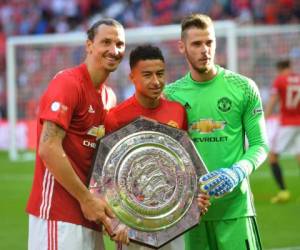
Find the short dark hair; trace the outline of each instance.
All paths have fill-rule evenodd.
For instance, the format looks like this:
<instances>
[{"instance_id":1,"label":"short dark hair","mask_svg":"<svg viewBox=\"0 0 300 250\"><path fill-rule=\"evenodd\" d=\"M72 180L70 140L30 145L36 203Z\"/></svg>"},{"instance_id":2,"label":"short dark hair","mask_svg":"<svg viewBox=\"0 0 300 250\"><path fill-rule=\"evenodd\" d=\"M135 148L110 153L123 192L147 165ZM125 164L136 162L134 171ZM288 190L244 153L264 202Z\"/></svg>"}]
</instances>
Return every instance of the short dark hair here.
<instances>
[{"instance_id":1,"label":"short dark hair","mask_svg":"<svg viewBox=\"0 0 300 250\"><path fill-rule=\"evenodd\" d=\"M201 29L205 29L211 26L213 26L213 22L211 18L208 16L204 14L190 14L183 19L181 23L181 38L184 38L186 34L186 31L191 28L194 27Z\"/></svg>"},{"instance_id":2,"label":"short dark hair","mask_svg":"<svg viewBox=\"0 0 300 250\"><path fill-rule=\"evenodd\" d=\"M111 18L104 18L106 19L102 19L94 23L87 31L87 38L92 41L94 38L97 32L97 29L99 26L104 24L105 25L117 27L123 29L123 25L116 20Z\"/></svg>"},{"instance_id":3,"label":"short dark hair","mask_svg":"<svg viewBox=\"0 0 300 250\"><path fill-rule=\"evenodd\" d=\"M137 46L136 48L134 48L130 53L129 60L130 68L133 69L139 61L144 60L156 60L156 59L160 60L164 62L164 57L161 50L158 47L148 44L144 45Z\"/></svg>"},{"instance_id":4,"label":"short dark hair","mask_svg":"<svg viewBox=\"0 0 300 250\"><path fill-rule=\"evenodd\" d=\"M283 59L285 60L281 60L276 63L276 66L277 70L283 70L289 68L290 68L290 60L288 59Z\"/></svg>"}]
</instances>

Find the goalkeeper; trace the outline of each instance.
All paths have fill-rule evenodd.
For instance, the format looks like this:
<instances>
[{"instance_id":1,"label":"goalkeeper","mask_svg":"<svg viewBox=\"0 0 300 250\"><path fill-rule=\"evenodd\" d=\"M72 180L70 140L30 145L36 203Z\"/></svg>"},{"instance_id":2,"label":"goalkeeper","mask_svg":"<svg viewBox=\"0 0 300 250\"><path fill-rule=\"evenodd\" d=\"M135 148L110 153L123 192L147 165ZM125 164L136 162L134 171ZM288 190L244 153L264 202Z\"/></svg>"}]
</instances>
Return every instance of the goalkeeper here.
<instances>
[{"instance_id":1,"label":"goalkeeper","mask_svg":"<svg viewBox=\"0 0 300 250\"><path fill-rule=\"evenodd\" d=\"M260 96L256 85L251 79L228 70L214 63L216 44L215 32L212 20L208 16L200 14L193 14L184 18L181 27L181 39L179 43L179 50L186 58L190 71L180 79L166 86L164 93L168 99L180 102L186 108L188 119L188 131L210 172L200 178L200 188L211 196L211 207L199 225L185 235L186 250L213 250L217 249L224 250L262 249L257 227L252 195L247 177L266 159L268 149L266 142L265 123ZM245 136L247 136L249 147L245 148Z\"/></svg>"}]
</instances>

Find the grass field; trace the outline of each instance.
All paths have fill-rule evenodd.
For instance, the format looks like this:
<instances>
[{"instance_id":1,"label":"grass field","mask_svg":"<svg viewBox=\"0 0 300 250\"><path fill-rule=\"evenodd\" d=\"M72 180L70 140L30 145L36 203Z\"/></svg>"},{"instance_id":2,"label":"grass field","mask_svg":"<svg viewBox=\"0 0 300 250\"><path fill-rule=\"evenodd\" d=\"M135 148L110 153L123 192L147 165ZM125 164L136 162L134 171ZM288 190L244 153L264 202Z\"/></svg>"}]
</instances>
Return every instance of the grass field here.
<instances>
[{"instance_id":1,"label":"grass field","mask_svg":"<svg viewBox=\"0 0 300 250\"><path fill-rule=\"evenodd\" d=\"M251 184L254 194L259 226L262 238L264 249L275 249L279 248L292 249L300 249L300 219L299 215L300 209L300 171L297 167L297 164L291 159L286 159L282 161L284 168L284 173L286 177L286 182L292 193L292 198L289 203L277 205L271 205L269 201L271 197L277 190L267 165L264 165L251 176ZM0 250L23 250L27 249L27 216L24 211L31 185L34 164L32 161L13 163L8 161L8 157L6 152L0 152L0 195L1 199L0 208Z\"/></svg>"}]
</instances>

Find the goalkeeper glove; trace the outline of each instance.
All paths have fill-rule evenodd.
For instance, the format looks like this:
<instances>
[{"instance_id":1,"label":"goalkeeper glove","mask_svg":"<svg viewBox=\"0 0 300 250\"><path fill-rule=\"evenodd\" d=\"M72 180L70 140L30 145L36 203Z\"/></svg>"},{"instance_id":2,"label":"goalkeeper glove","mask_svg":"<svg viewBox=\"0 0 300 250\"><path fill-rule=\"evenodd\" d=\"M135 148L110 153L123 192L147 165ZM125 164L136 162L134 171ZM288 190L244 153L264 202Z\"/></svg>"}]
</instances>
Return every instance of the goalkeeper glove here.
<instances>
[{"instance_id":1,"label":"goalkeeper glove","mask_svg":"<svg viewBox=\"0 0 300 250\"><path fill-rule=\"evenodd\" d=\"M231 192L240 182L249 175L251 171L245 167L243 167L237 164L236 164L229 168L223 168L216 170L204 175L199 179L200 185L200 189L205 192L212 196L219 197Z\"/></svg>"}]
</instances>

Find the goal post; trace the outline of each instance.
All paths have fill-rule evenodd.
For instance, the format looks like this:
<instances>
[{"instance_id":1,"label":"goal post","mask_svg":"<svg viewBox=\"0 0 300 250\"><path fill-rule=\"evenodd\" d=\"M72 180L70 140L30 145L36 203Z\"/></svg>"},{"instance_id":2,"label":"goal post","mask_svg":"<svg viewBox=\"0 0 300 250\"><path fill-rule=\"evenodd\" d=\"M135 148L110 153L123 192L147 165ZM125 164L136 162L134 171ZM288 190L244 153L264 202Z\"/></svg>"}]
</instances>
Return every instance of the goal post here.
<instances>
[{"instance_id":1,"label":"goal post","mask_svg":"<svg viewBox=\"0 0 300 250\"><path fill-rule=\"evenodd\" d=\"M10 160L14 161L20 159L20 154L18 151L16 131L17 129L16 125L18 120L17 97L17 80L16 78L18 61L17 63L16 50L17 46L25 46L33 46L35 45L40 46L44 46L64 44L79 44L84 41L84 33L73 33L64 35L60 34L31 36L21 36L9 37L7 41L6 55L7 61L6 65L7 85L7 113L9 128L9 132L10 136L9 141L9 156Z\"/></svg>"},{"instance_id":2,"label":"goal post","mask_svg":"<svg viewBox=\"0 0 300 250\"><path fill-rule=\"evenodd\" d=\"M33 109L37 107L38 100L53 76L60 70L81 63L85 55L84 46L86 37L85 33L79 32L77 33L11 37L7 41L7 100L9 128L9 155L11 160L16 160L24 158L20 144L17 126L18 121L36 118ZM215 22L217 40L216 63L254 79L261 91L263 102L268 98L270 85L276 74L274 65L279 59L290 58L296 71L300 72L300 25L254 26L239 26L231 21ZM167 82L171 82L184 74L187 70L187 66L183 56L179 53L177 45L180 35L180 25L174 25L126 29L126 50L125 57L116 72L112 73L107 82L115 91L120 102L132 92L132 88L128 78L129 69L128 62L128 54L131 49L138 44L147 43L153 43L161 48L166 59L167 77Z\"/></svg>"},{"instance_id":3,"label":"goal post","mask_svg":"<svg viewBox=\"0 0 300 250\"><path fill-rule=\"evenodd\" d=\"M7 62L7 110L9 126L9 156L11 160L15 160L24 159L22 152L23 149L18 146L17 129L17 122L21 119L35 119L35 117L27 115L26 107L31 99L37 105L40 96L55 73L64 68L70 67L83 61L84 53L84 45L86 38L86 34L82 32L74 33L8 37L7 42L6 54ZM111 84L118 97L119 102L129 95L131 85L127 77L129 72L128 59L128 53L136 44L152 43L160 47L163 51L166 61L168 82L174 80L184 73L187 69L183 56L179 54L177 47L177 42L180 37L180 25L174 25L134 28L125 30L126 42L126 52L124 60L116 71L112 73L108 80L108 84ZM235 71L237 70L237 27L235 23L231 21L215 21L216 36L220 41L217 42L217 62Z\"/></svg>"}]
</instances>

